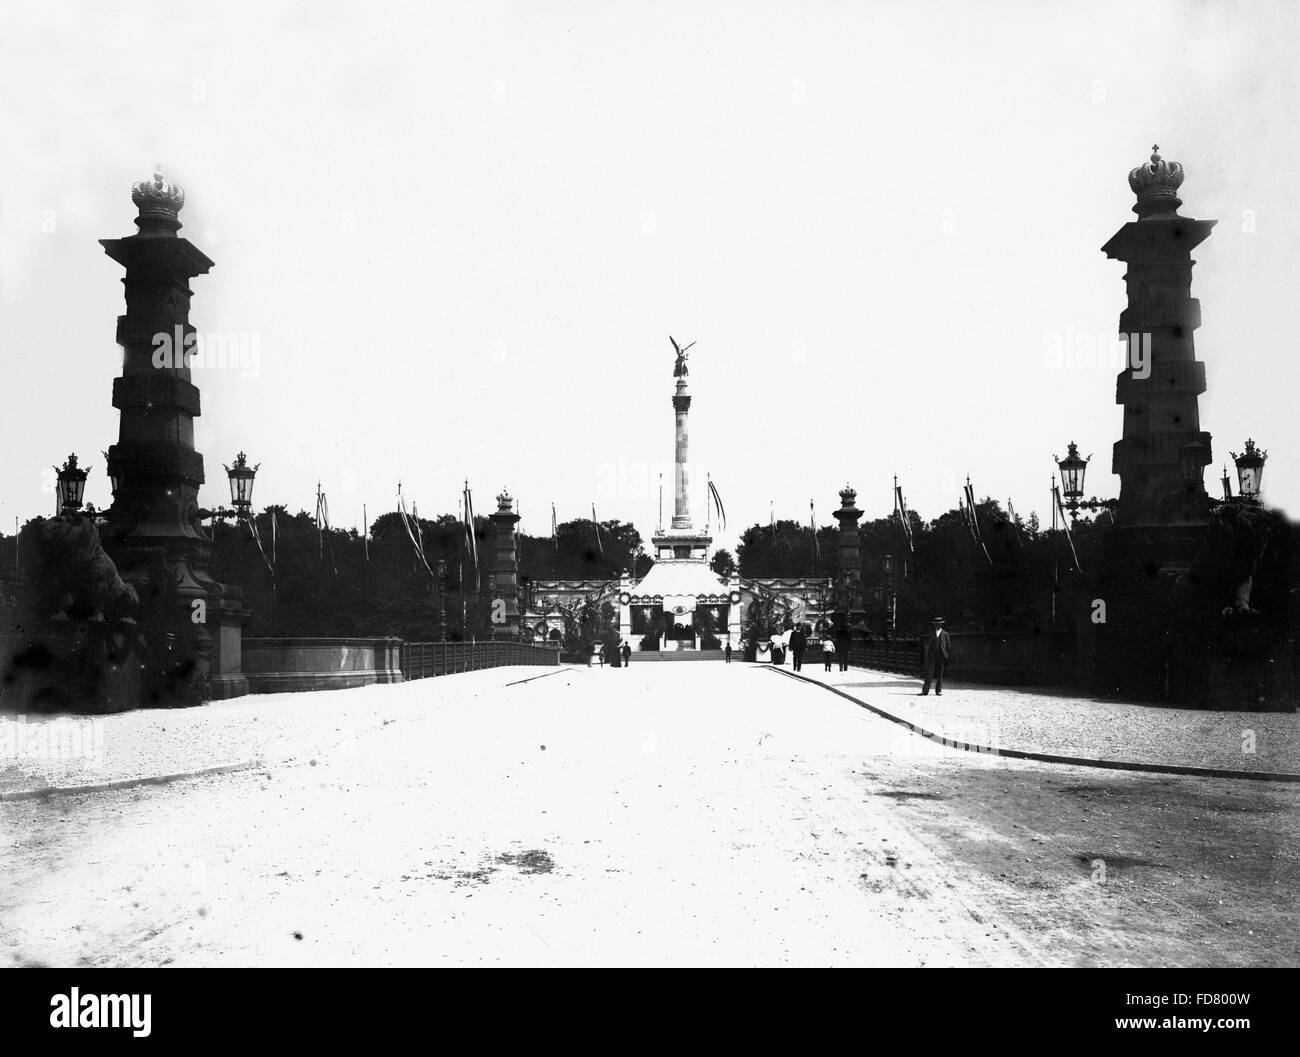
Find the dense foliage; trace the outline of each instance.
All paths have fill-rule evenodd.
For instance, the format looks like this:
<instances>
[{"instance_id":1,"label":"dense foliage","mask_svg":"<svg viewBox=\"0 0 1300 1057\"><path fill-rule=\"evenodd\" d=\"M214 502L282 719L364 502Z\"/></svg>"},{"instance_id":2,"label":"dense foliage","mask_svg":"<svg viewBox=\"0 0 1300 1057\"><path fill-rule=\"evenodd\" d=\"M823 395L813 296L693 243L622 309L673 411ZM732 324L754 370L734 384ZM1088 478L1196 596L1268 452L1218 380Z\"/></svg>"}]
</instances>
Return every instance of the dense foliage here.
<instances>
[{"instance_id":1,"label":"dense foliage","mask_svg":"<svg viewBox=\"0 0 1300 1057\"><path fill-rule=\"evenodd\" d=\"M916 634L933 616L942 615L953 630L1029 631L1054 627L1053 600L1080 580L1064 533L1041 530L1036 517L1011 519L996 500L986 499L976 507L983 546L975 539L961 510L950 510L927 524L909 511L912 540L910 549L896 516L861 522L859 529L867 626L877 635L885 632L891 592L897 591L897 634ZM838 561L838 527L819 527L815 549L811 527L791 521L779 521L774 525L755 524L744 532L738 550L741 575L752 578L835 577ZM1079 563L1085 573L1096 570L1100 556L1100 537L1110 515L1102 515L1100 527L1090 519L1080 519L1072 532Z\"/></svg>"}]
</instances>

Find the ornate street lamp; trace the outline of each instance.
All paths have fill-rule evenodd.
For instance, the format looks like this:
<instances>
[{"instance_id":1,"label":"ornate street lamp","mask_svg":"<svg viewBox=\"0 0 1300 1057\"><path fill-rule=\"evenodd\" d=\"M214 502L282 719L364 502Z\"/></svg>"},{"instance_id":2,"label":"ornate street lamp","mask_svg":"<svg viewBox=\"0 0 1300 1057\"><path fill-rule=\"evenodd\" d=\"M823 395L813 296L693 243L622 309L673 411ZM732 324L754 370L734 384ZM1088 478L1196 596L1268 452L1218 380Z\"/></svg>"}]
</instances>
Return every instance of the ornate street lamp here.
<instances>
[{"instance_id":1,"label":"ornate street lamp","mask_svg":"<svg viewBox=\"0 0 1300 1057\"><path fill-rule=\"evenodd\" d=\"M199 520L235 518L240 522L252 522L251 509L252 493L255 476L260 464L248 467L245 454L241 451L237 456L233 466L225 466L230 488L233 509L222 507L213 510L202 509L197 512Z\"/></svg>"},{"instance_id":2,"label":"ornate street lamp","mask_svg":"<svg viewBox=\"0 0 1300 1057\"><path fill-rule=\"evenodd\" d=\"M225 466L229 481L232 503L235 509L235 515L240 521L248 518L251 508L251 499L255 476L260 464L251 467L247 465L245 453L240 451L237 455L233 466Z\"/></svg>"},{"instance_id":3,"label":"ornate street lamp","mask_svg":"<svg viewBox=\"0 0 1300 1057\"><path fill-rule=\"evenodd\" d=\"M1067 457L1063 460L1053 456L1059 468L1062 485L1062 493L1066 501L1066 507L1072 511L1076 510L1083 495L1085 478L1087 465L1092 456L1080 458L1076 442L1071 441L1068 446Z\"/></svg>"},{"instance_id":4,"label":"ornate street lamp","mask_svg":"<svg viewBox=\"0 0 1300 1057\"><path fill-rule=\"evenodd\" d=\"M1240 496L1245 502L1260 503L1260 490L1262 474L1267 457L1267 452L1256 447L1253 439L1247 439L1243 454L1231 453L1237 470Z\"/></svg>"},{"instance_id":5,"label":"ornate street lamp","mask_svg":"<svg viewBox=\"0 0 1300 1057\"><path fill-rule=\"evenodd\" d=\"M75 515L82 506L82 499L89 468L78 468L77 456L73 453L69 455L62 468L55 467L57 476L57 487L60 504L60 513L67 515Z\"/></svg>"},{"instance_id":6,"label":"ornate street lamp","mask_svg":"<svg viewBox=\"0 0 1300 1057\"><path fill-rule=\"evenodd\" d=\"M1114 499L1097 499L1095 496L1083 501L1086 467L1092 456L1080 458L1076 443L1072 441L1068 446L1067 456L1064 460L1052 455L1059 469L1062 484L1061 491L1065 508L1069 511L1072 521L1077 519L1077 514L1080 509L1095 511L1104 509L1113 510L1119 503Z\"/></svg>"}]
</instances>

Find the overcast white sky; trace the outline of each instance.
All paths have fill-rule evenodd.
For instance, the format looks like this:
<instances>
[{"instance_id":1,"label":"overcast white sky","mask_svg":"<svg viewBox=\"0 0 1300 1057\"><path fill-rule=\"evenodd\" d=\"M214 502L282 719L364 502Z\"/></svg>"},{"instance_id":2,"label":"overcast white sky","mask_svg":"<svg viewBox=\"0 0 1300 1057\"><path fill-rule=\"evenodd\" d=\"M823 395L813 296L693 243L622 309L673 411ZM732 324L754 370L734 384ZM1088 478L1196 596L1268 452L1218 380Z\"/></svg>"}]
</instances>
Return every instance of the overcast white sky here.
<instances>
[{"instance_id":1,"label":"overcast white sky","mask_svg":"<svg viewBox=\"0 0 1300 1057\"><path fill-rule=\"evenodd\" d=\"M340 525L391 507L398 477L425 514L454 510L460 481L468 476L481 512L504 484L521 500L526 531L547 532L552 500L562 520L596 512L654 530L657 473L672 462L671 334L699 342L691 357L697 519L703 519L703 471L712 471L734 529L776 515L829 522L838 489L851 480L869 518L888 513L894 472L924 517L952 507L968 471L978 492L1045 512L1048 482L1069 439L1095 455L1088 490L1116 495L1109 450L1121 431L1113 355L1101 367L1050 368L1051 343L1113 336L1124 300L1122 268L1098 249L1132 214L1126 175L1156 143L1187 168L1183 214L1221 222L1198 252L1193 289L1204 310L1197 350L1209 373L1201 423L1214 434L1214 472L1249 434L1272 452L1263 483L1272 503L1300 510L1300 418L1295 411L1300 292L1295 3L980 2L564 3L6 3L0 12L0 526L51 509L51 465L73 450L94 467L86 498L108 505L102 450L116 439L118 413L110 406L121 273L95 240L134 233L128 187L158 163L188 191L183 231L217 266L193 284L195 325L257 340L259 369L202 371L197 445L207 461L206 503L228 499L221 464L242 447L261 466L255 501L311 509L318 477Z\"/></svg>"}]
</instances>

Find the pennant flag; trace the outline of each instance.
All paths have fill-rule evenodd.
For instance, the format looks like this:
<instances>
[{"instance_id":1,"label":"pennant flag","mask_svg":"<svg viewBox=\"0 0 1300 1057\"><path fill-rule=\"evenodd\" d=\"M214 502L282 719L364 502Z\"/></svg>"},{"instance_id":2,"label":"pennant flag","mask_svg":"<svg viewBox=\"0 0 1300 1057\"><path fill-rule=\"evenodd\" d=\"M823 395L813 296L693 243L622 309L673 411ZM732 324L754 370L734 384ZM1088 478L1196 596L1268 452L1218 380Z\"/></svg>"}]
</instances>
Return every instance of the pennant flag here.
<instances>
[{"instance_id":1,"label":"pennant flag","mask_svg":"<svg viewBox=\"0 0 1300 1057\"><path fill-rule=\"evenodd\" d=\"M558 550L558 535L556 511L554 503L552 503L552 531L553 545L556 550Z\"/></svg>"},{"instance_id":2,"label":"pennant flag","mask_svg":"<svg viewBox=\"0 0 1300 1057\"><path fill-rule=\"evenodd\" d=\"M419 531L418 521L413 524L413 517L405 510L404 498L399 494L399 508L398 512L410 540L422 565L431 576L435 575L429 564L422 543L422 534L416 535Z\"/></svg>"},{"instance_id":3,"label":"pennant flag","mask_svg":"<svg viewBox=\"0 0 1300 1057\"><path fill-rule=\"evenodd\" d=\"M476 591L481 587L478 552L474 524L475 526L471 492L466 481L464 491L464 510L466 549L470 556L475 571Z\"/></svg>"},{"instance_id":4,"label":"pennant flag","mask_svg":"<svg viewBox=\"0 0 1300 1057\"><path fill-rule=\"evenodd\" d=\"M1010 498L1007 499L1007 507L1009 519L1014 522L1016 518L1016 515Z\"/></svg>"},{"instance_id":5,"label":"pennant flag","mask_svg":"<svg viewBox=\"0 0 1300 1057\"><path fill-rule=\"evenodd\" d=\"M256 515L247 519L246 524L258 548L260 554L272 575L274 583L274 566L271 560L267 556L262 543L256 522ZM274 517L274 511L271 516Z\"/></svg>"},{"instance_id":6,"label":"pennant flag","mask_svg":"<svg viewBox=\"0 0 1300 1057\"><path fill-rule=\"evenodd\" d=\"M598 546L599 554L604 554L599 522L597 519L594 504L592 506L592 519L595 527L596 539Z\"/></svg>"},{"instance_id":7,"label":"pennant flag","mask_svg":"<svg viewBox=\"0 0 1300 1057\"><path fill-rule=\"evenodd\" d=\"M327 496L321 489L318 481L316 517L318 536L318 559L323 561L323 550L327 545L331 556L331 564L334 574L337 575L337 568L329 535L330 529Z\"/></svg>"},{"instance_id":8,"label":"pennant flag","mask_svg":"<svg viewBox=\"0 0 1300 1057\"><path fill-rule=\"evenodd\" d=\"M903 532L910 553L914 553L914 545L911 525L901 487L895 484L895 496Z\"/></svg>"},{"instance_id":9,"label":"pennant flag","mask_svg":"<svg viewBox=\"0 0 1300 1057\"><path fill-rule=\"evenodd\" d=\"M272 544L272 562L274 566L277 559L276 555L277 541L277 516L274 508L271 512Z\"/></svg>"},{"instance_id":10,"label":"pennant flag","mask_svg":"<svg viewBox=\"0 0 1300 1057\"><path fill-rule=\"evenodd\" d=\"M726 520L725 509L723 505L719 494L715 486L710 479L708 482L708 491L713 505L716 509L718 515L719 525L719 531L725 531L726 525Z\"/></svg>"},{"instance_id":11,"label":"pennant flag","mask_svg":"<svg viewBox=\"0 0 1300 1057\"><path fill-rule=\"evenodd\" d=\"M1078 561L1076 548L1072 538L1069 521L1061 497L1059 488L1054 482L1052 488L1055 504L1055 510L1059 512L1065 535L1069 544L1075 569L1080 572L1082 571Z\"/></svg>"},{"instance_id":12,"label":"pennant flag","mask_svg":"<svg viewBox=\"0 0 1300 1057\"><path fill-rule=\"evenodd\" d=\"M813 538L815 560L820 560L820 550L815 515L814 501L810 499L810 527Z\"/></svg>"},{"instance_id":13,"label":"pennant flag","mask_svg":"<svg viewBox=\"0 0 1300 1057\"><path fill-rule=\"evenodd\" d=\"M368 520L365 503L363 506L363 540L364 554L366 562L370 561L369 549L368 526Z\"/></svg>"},{"instance_id":14,"label":"pennant flag","mask_svg":"<svg viewBox=\"0 0 1300 1057\"><path fill-rule=\"evenodd\" d=\"M993 564L991 557L984 542L979 528L976 505L973 489L968 476L965 487L966 505L966 510L969 520L969 525L973 538L980 546L989 564Z\"/></svg>"},{"instance_id":15,"label":"pennant flag","mask_svg":"<svg viewBox=\"0 0 1300 1057\"><path fill-rule=\"evenodd\" d=\"M774 501L770 501L770 528L774 542L776 538L776 529L774 517Z\"/></svg>"}]
</instances>

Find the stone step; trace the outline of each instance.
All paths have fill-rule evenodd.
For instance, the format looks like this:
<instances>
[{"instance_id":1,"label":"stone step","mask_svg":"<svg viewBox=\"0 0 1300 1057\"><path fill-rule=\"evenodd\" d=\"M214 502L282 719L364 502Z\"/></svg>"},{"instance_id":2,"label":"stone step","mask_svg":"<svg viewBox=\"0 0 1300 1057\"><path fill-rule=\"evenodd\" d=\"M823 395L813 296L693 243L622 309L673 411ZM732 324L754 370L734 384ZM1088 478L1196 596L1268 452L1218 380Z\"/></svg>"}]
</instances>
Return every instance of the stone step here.
<instances>
[{"instance_id":1,"label":"stone step","mask_svg":"<svg viewBox=\"0 0 1300 1057\"><path fill-rule=\"evenodd\" d=\"M721 650L681 650L679 651L654 651L634 652L631 656L631 664L648 662L715 661L721 661L725 659L725 652ZM738 651L733 650L733 660L738 659Z\"/></svg>"}]
</instances>

